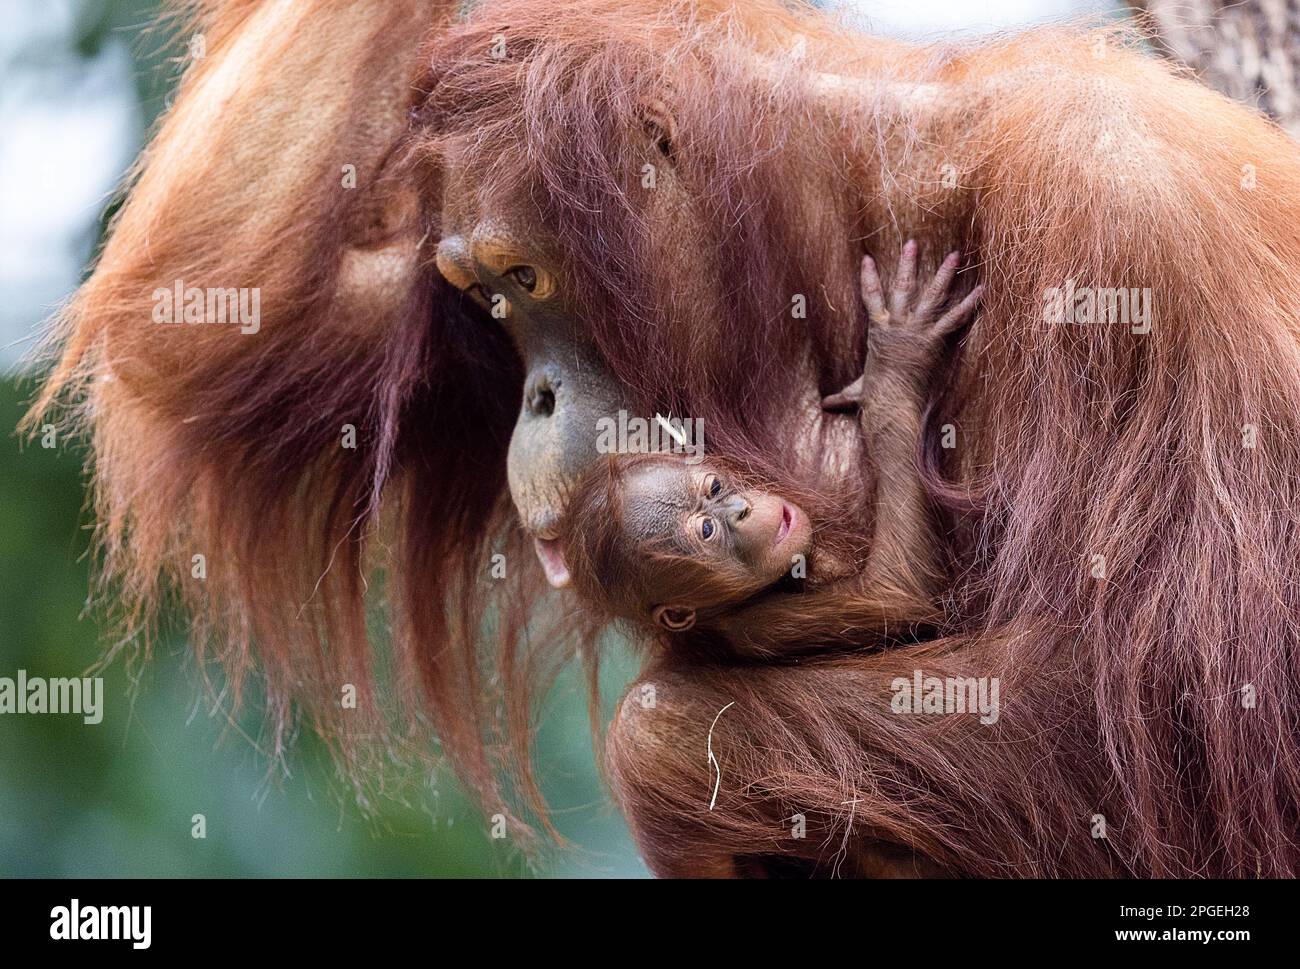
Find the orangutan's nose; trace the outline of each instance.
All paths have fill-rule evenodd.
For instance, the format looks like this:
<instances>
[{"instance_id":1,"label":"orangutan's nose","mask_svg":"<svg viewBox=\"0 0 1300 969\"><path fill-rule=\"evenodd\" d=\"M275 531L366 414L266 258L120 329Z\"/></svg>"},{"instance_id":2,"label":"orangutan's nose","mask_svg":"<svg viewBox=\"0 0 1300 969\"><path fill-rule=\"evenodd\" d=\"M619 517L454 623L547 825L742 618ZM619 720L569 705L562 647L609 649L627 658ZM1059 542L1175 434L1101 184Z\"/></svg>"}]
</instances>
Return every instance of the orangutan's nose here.
<instances>
[{"instance_id":1,"label":"orangutan's nose","mask_svg":"<svg viewBox=\"0 0 1300 969\"><path fill-rule=\"evenodd\" d=\"M525 405L530 415L536 417L549 418L555 413L555 390L556 382L551 379L549 375L541 373L530 378L525 388L524 397Z\"/></svg>"},{"instance_id":2,"label":"orangutan's nose","mask_svg":"<svg viewBox=\"0 0 1300 969\"><path fill-rule=\"evenodd\" d=\"M724 512L730 519L733 525L738 524L748 516L751 510L749 502L739 495L735 495L726 500L724 507Z\"/></svg>"}]
</instances>

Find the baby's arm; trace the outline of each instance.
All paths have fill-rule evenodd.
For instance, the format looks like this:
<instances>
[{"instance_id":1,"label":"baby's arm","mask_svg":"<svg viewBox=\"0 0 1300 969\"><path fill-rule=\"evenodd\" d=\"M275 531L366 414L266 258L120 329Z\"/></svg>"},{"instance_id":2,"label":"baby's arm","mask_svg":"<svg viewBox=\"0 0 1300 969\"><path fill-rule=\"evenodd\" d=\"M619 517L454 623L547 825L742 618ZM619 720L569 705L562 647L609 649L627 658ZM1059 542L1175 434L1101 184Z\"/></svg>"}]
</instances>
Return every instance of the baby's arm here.
<instances>
[{"instance_id":1,"label":"baby's arm","mask_svg":"<svg viewBox=\"0 0 1300 969\"><path fill-rule=\"evenodd\" d=\"M931 509L921 482L917 460L922 429L922 410L930 374L943 353L945 338L968 321L983 290L980 286L947 311L941 313L959 261L958 253L949 254L928 286L920 292L916 280L917 245L911 240L904 247L888 303L873 259L864 257L861 272L862 295L870 317L866 361L862 375L838 393L826 397L821 404L828 410L857 405L861 428L868 438L877 478L875 533L864 576L869 586L892 590L931 601L939 575L937 545Z\"/></svg>"}]
</instances>

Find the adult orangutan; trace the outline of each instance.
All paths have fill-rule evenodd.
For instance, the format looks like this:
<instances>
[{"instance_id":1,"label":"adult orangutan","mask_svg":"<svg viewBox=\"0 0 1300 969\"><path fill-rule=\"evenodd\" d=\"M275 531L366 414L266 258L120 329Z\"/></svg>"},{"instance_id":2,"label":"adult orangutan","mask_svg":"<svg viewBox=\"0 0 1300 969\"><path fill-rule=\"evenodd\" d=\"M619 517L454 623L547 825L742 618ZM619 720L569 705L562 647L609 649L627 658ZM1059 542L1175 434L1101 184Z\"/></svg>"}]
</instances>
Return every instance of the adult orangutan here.
<instances>
[{"instance_id":1,"label":"adult orangutan","mask_svg":"<svg viewBox=\"0 0 1300 969\"><path fill-rule=\"evenodd\" d=\"M558 536L568 490L594 456L595 420L623 409L703 418L711 450L777 484L832 496L870 493L876 471L855 437L815 436L818 401L860 372L866 322L853 286L864 251L890 275L902 239L920 239L927 273L953 248L974 255L960 286L984 285L980 318L930 416L930 479L953 511L943 550L954 566L940 638L910 647L828 655L796 665L724 666L653 653L609 732L610 777L648 863L659 874L943 872L970 875L1294 875L1300 872L1297 630L1300 462L1300 151L1265 119L1127 48L1124 33L1050 29L968 46L915 47L846 32L818 13L772 1L487 0L453 23L451 2L228 2L200 11L206 46L144 160L95 272L63 316L62 357L37 408L65 400L90 437L106 572L134 630L168 589L188 603L200 658L220 660L236 698L250 673L266 677L275 747L305 718L364 776L368 750L430 751L428 723L467 782L500 811L500 770L529 761L528 684L542 683L589 630L567 593L548 592L530 545L557 582L568 568ZM261 328L154 323L155 292L260 287ZM895 701L918 676L998 678L998 718L917 713ZM375 664L366 635L366 570L386 573L394 640ZM1134 294L1132 322L1081 314L1096 292ZM1068 319L1045 320L1044 301L1066 291ZM524 804L538 805L526 770L511 785ZM358 709L339 709L342 685L358 687ZM497 676L481 666L484 643L497 647Z\"/></svg>"}]
</instances>

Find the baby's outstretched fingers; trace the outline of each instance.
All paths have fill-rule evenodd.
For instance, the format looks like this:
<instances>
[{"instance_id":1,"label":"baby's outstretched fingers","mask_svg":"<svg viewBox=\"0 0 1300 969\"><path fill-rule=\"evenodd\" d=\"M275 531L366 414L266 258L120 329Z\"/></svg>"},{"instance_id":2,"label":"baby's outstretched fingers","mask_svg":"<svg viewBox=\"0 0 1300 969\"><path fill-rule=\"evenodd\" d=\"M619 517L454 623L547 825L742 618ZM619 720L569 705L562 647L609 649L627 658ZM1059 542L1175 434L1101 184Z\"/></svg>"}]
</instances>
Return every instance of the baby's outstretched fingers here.
<instances>
[{"instance_id":1,"label":"baby's outstretched fingers","mask_svg":"<svg viewBox=\"0 0 1300 969\"><path fill-rule=\"evenodd\" d=\"M897 319L901 320L906 316L913 297L916 283L917 247L915 240L908 240L901 253L891 294L890 313Z\"/></svg>"},{"instance_id":2,"label":"baby's outstretched fingers","mask_svg":"<svg viewBox=\"0 0 1300 969\"><path fill-rule=\"evenodd\" d=\"M960 260L960 253L955 251L948 255L923 293L914 312L915 319L924 322L937 312L946 298Z\"/></svg>"},{"instance_id":3,"label":"baby's outstretched fingers","mask_svg":"<svg viewBox=\"0 0 1300 969\"><path fill-rule=\"evenodd\" d=\"M861 297L868 310L870 322L876 325L884 325L890 320L884 299L883 288L876 265L871 256L864 256L861 264L860 277Z\"/></svg>"},{"instance_id":4,"label":"baby's outstretched fingers","mask_svg":"<svg viewBox=\"0 0 1300 969\"><path fill-rule=\"evenodd\" d=\"M976 286L962 301L947 311L937 322L934 329L939 335L947 335L959 329L968 322L985 290L982 284Z\"/></svg>"}]
</instances>

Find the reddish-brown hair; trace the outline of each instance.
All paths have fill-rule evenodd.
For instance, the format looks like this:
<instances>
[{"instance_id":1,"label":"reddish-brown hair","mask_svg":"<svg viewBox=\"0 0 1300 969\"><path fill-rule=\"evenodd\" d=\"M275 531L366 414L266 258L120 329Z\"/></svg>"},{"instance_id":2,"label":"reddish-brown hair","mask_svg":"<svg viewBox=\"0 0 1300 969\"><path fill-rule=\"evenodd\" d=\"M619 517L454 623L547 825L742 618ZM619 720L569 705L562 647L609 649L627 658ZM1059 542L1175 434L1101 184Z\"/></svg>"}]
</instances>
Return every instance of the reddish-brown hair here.
<instances>
[{"instance_id":1,"label":"reddish-brown hair","mask_svg":"<svg viewBox=\"0 0 1300 969\"><path fill-rule=\"evenodd\" d=\"M201 17L209 45L150 149L96 270L61 319L60 360L36 411L62 398L92 441L96 509L110 595L136 631L171 589L194 617L194 648L224 669L232 700L256 670L266 678L272 752L305 721L363 772L389 747L427 757L432 737L495 808L502 761L528 761L528 693L569 656L582 620L549 602L505 493L504 450L521 394L519 364L499 328L432 272L443 163L452 149L476 176L484 207L529 206L572 294L575 319L641 409L705 418L713 447L782 488L816 487L788 417L801 359L823 394L847 384L863 354L854 278L862 248L886 254L914 232L936 253L961 245L986 288L951 412L960 442L942 472L965 508L951 637L931 645L778 668L670 667L659 728L636 735L622 719L612 738L617 788L648 859L763 844L785 804L804 802L835 830L909 846L961 874L1297 875L1300 871L1300 527L1300 150L1259 116L1128 50L1129 34L1053 28L962 47L921 48L844 34L824 15L779 3L488 0L416 51L400 44L448 15L452 4L216 4ZM879 706L892 676L918 665L1003 678L1007 703L996 731L892 717ZM670 101L677 128L671 151L700 239L659 239L638 183L645 102ZM195 284L263 288L261 333L151 326L150 292L180 278ZM1142 336L1109 325L1045 325L1042 294L1063 284L1150 289L1155 326ZM728 697L736 701L713 743L753 786L723 791L716 812L700 796L701 733ZM412 269L372 300L348 288L375 237L409 240ZM231 86L220 67L264 11L296 19ZM367 633L367 572L387 576L393 645L377 654ZM365 190L338 191L338 159L354 159ZM340 684L359 686L358 710L339 710ZM1093 812L1111 821L1102 845L1087 830ZM484 672L484 643L496 645L499 679ZM487 579L495 552L507 554L507 578ZM338 447L344 423L358 430L355 452ZM208 555L207 580L189 574L193 554ZM791 318L791 294L807 296L807 319ZM511 57L487 53L505 29Z\"/></svg>"}]
</instances>

